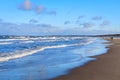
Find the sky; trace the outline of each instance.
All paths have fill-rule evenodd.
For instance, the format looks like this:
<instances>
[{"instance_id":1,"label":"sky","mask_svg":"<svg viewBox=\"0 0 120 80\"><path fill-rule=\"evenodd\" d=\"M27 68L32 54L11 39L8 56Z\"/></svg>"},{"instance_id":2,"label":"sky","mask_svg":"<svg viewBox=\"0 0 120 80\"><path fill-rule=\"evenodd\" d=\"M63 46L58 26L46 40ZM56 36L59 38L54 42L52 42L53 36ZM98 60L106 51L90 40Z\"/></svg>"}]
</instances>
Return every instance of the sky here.
<instances>
[{"instance_id":1,"label":"sky","mask_svg":"<svg viewBox=\"0 0 120 80\"><path fill-rule=\"evenodd\" d=\"M120 5L119 6L120 0L0 0L0 35L88 35L105 34L109 34L120 33L120 9L119 11Z\"/></svg>"}]
</instances>

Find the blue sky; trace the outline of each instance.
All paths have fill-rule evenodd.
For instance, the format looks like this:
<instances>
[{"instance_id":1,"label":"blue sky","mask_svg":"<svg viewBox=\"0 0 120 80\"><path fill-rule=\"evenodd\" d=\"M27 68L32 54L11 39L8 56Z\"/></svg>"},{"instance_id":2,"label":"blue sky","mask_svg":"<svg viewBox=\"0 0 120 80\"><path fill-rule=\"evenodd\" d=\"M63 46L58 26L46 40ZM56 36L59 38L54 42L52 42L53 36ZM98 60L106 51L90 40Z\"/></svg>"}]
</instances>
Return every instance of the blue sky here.
<instances>
[{"instance_id":1,"label":"blue sky","mask_svg":"<svg viewBox=\"0 0 120 80\"><path fill-rule=\"evenodd\" d=\"M1 0L0 3L0 34L16 35L54 35L54 34L58 35L62 34L63 35L67 35L71 34L76 35L91 34L96 35L94 34L120 33L120 21L120 9L119 11L120 5L119 6L120 0Z\"/></svg>"}]
</instances>

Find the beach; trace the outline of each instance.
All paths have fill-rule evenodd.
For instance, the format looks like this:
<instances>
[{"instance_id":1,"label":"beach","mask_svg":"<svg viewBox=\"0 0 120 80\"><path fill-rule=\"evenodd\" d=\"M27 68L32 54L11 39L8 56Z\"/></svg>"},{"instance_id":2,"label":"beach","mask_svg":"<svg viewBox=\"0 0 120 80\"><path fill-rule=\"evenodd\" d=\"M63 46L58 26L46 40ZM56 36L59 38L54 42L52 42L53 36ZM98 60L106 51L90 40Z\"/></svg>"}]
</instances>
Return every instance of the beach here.
<instances>
[{"instance_id":1,"label":"beach","mask_svg":"<svg viewBox=\"0 0 120 80\"><path fill-rule=\"evenodd\" d=\"M108 52L106 52L108 53L100 56L97 56L97 59L99 59L95 61L91 61L91 62L86 64L85 66L79 67L75 69L71 70L71 72L67 75L62 76L52 80L119 80L120 78L120 39L113 39L115 40L110 40L113 45L110 46L109 48L110 48Z\"/></svg>"}]
</instances>

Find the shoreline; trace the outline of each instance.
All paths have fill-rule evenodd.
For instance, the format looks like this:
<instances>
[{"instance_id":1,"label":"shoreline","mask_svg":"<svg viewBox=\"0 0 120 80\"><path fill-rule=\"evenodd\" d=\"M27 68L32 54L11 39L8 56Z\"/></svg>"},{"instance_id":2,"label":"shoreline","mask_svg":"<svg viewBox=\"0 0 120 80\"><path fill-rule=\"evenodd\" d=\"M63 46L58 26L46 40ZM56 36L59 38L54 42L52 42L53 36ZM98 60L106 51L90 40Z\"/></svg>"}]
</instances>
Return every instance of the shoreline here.
<instances>
[{"instance_id":1,"label":"shoreline","mask_svg":"<svg viewBox=\"0 0 120 80\"><path fill-rule=\"evenodd\" d=\"M119 72L120 66L120 52L119 54L120 50L120 39L115 39L110 41L112 42L110 43L114 44L109 47L110 48L107 53L99 56L94 57L98 59L94 61L92 61L83 66L81 66L77 68L71 70L70 73L69 73L66 75L61 76L53 79L51 80L119 80L120 78L120 70ZM109 40L111 39L106 39Z\"/></svg>"}]
</instances>

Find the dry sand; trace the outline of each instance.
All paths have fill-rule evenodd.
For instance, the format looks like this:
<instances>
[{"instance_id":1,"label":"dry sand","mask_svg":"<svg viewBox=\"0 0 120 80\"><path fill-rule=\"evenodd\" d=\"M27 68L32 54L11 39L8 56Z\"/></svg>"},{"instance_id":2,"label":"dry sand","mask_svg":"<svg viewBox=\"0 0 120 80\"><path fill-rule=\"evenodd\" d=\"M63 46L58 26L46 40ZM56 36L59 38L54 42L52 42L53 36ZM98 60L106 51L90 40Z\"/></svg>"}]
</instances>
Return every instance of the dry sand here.
<instances>
[{"instance_id":1,"label":"dry sand","mask_svg":"<svg viewBox=\"0 0 120 80\"><path fill-rule=\"evenodd\" d=\"M93 61L91 62L85 65L86 66L79 67L75 69L71 70L71 72L67 75L62 76L54 79L52 80L120 80L120 39L115 39L111 41L114 45L110 46L110 49L107 54L96 57L99 59L95 61Z\"/></svg>"}]
</instances>

